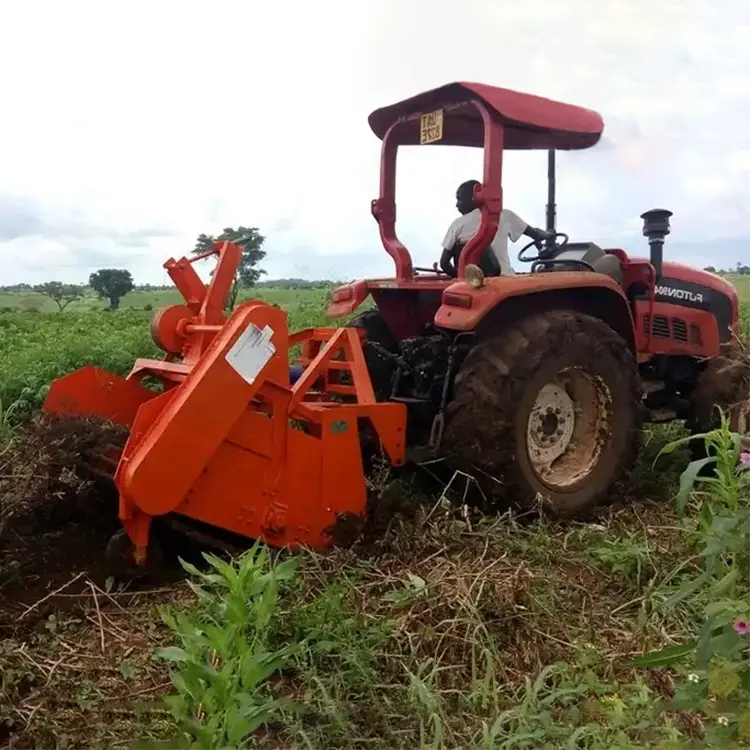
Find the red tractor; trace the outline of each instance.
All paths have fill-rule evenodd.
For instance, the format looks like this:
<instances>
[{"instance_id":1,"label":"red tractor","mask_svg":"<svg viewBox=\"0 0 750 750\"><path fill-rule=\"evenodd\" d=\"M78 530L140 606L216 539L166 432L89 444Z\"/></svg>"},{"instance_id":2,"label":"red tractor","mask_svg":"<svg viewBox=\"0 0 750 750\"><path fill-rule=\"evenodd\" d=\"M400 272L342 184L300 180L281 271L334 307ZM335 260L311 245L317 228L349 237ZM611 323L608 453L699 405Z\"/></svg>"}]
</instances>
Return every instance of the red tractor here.
<instances>
[{"instance_id":1,"label":"red tractor","mask_svg":"<svg viewBox=\"0 0 750 750\"><path fill-rule=\"evenodd\" d=\"M583 515L601 502L636 455L642 421L684 420L693 433L714 427L717 405L730 410L734 430L745 433L750 401L750 369L732 354L739 324L739 300L734 286L720 276L661 259L671 211L655 209L642 214L651 257L631 257L621 248L604 249L592 242L571 242L565 234L555 232L555 151L593 147L602 136L603 119L591 110L486 85L462 82L449 84L373 112L368 123L382 142L379 197L371 203L383 244L395 264L395 278L356 281L334 289L328 315L333 318L350 315L371 295L375 304L349 324L365 330L365 358L378 400L407 404L407 440L413 460L436 455L475 477L486 492L501 494L525 507L542 501L555 514L566 517ZM420 144L484 147L484 176L474 195L482 213L479 228L460 252L456 278L413 266L410 253L397 237L395 189L397 147ZM478 260L494 238L503 206L502 163L505 149L544 149L549 154L547 224L555 239L545 243L531 242L519 252L519 260L530 263L529 273L493 276L481 271Z\"/></svg>"},{"instance_id":2,"label":"red tractor","mask_svg":"<svg viewBox=\"0 0 750 750\"><path fill-rule=\"evenodd\" d=\"M560 517L579 516L596 507L636 455L641 422L685 419L693 432L713 426L715 404L729 409L736 432L746 432L750 372L742 357L733 360L732 339L738 331L738 297L733 287L718 276L661 260L670 212L656 209L642 215L651 258L641 259L588 242L573 243L554 229L554 151L591 147L601 138L603 120L592 111L483 85L462 83L449 85L373 113L369 122L383 142L380 197L372 204L383 242L396 265L396 278L354 282L334 290L330 316L350 316L371 294L376 304L347 326L289 332L283 310L252 299L225 316L225 303L241 260L241 248L232 242L216 242L207 254L167 261L165 267L185 301L155 313L151 333L164 358L138 359L124 378L88 365L53 381L43 407L49 415L111 423L89 448L76 442L83 474L110 479L117 492L121 529L110 541L107 558L145 565L154 548L153 520L207 537L257 538L282 548L322 548L356 539L367 516L366 460L374 448L395 468L430 455L474 477L488 501L503 498L527 507L541 503ZM485 146L483 182L474 191L479 223L460 252L455 278L415 267L395 231L395 164L398 145L420 143ZM546 241L529 243L518 256L531 264L529 274L497 275L484 260L497 232L502 208L502 155L505 148L548 150L550 167ZM219 258L209 286L202 283L192 264L208 256Z\"/></svg>"}]
</instances>

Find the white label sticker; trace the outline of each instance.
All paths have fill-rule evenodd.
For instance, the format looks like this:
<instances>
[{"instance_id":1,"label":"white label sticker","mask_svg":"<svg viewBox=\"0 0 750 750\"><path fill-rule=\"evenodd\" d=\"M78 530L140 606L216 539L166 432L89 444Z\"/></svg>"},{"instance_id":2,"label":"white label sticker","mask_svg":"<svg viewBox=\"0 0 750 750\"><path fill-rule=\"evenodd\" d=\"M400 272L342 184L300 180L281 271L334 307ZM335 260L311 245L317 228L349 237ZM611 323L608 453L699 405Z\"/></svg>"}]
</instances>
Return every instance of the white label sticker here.
<instances>
[{"instance_id":1,"label":"white label sticker","mask_svg":"<svg viewBox=\"0 0 750 750\"><path fill-rule=\"evenodd\" d=\"M232 367L248 384L252 384L259 373L276 352L275 347L270 340L273 332L268 325L262 330L255 325L251 323L247 328L238 338L226 355L226 360Z\"/></svg>"}]
</instances>

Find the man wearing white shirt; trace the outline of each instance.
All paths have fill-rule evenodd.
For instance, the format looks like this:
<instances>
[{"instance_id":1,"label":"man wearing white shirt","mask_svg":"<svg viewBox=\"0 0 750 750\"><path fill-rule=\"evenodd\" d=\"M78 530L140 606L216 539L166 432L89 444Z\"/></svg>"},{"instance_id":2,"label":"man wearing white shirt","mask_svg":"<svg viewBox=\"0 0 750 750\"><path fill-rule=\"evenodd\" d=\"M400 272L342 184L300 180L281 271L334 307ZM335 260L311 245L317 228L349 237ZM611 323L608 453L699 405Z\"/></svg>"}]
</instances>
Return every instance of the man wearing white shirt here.
<instances>
[{"instance_id":1,"label":"man wearing white shirt","mask_svg":"<svg viewBox=\"0 0 750 750\"><path fill-rule=\"evenodd\" d=\"M461 183L456 193L456 206L461 215L450 225L442 244L443 250L440 261L440 267L449 276L456 277L459 257L463 247L478 230L481 220L480 207L474 199L474 187L481 185L476 179ZM554 237L552 233L530 226L514 212L503 208L499 219L498 230L492 242L483 252L478 264L487 275L511 275L515 272L510 264L508 250L508 238L515 243L523 234L538 242Z\"/></svg>"}]
</instances>

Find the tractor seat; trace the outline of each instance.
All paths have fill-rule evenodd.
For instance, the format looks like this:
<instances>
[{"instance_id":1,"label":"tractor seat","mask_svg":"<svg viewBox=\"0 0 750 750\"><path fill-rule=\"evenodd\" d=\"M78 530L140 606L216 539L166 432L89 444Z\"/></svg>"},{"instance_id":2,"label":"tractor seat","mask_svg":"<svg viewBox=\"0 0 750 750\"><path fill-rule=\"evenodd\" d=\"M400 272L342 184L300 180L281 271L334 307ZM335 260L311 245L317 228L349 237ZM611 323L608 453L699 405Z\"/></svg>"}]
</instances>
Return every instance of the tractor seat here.
<instances>
[{"instance_id":1,"label":"tractor seat","mask_svg":"<svg viewBox=\"0 0 750 750\"><path fill-rule=\"evenodd\" d=\"M608 253L593 262L592 265L596 272L605 274L614 280L618 285L622 285L623 281L623 272L622 263L617 256Z\"/></svg>"},{"instance_id":2,"label":"tractor seat","mask_svg":"<svg viewBox=\"0 0 750 750\"><path fill-rule=\"evenodd\" d=\"M607 275L620 285L623 281L623 274L622 263L617 256L607 253L600 247L594 243L588 242L568 243L562 246L552 262L537 261L534 265L538 265L540 271L568 271L572 269L584 271L588 269L580 265L576 266L571 263L567 263L563 261L583 261L593 268L595 272Z\"/></svg>"}]
</instances>

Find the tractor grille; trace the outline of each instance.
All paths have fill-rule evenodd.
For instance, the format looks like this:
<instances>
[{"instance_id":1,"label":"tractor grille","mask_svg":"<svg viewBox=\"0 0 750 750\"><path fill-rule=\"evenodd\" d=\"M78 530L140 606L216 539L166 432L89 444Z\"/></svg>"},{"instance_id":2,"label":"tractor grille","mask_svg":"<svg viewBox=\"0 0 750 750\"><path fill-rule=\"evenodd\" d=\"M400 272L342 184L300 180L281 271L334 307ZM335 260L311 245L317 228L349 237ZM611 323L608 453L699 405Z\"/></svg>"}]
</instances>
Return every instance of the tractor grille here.
<instances>
[{"instance_id":1,"label":"tractor grille","mask_svg":"<svg viewBox=\"0 0 750 750\"><path fill-rule=\"evenodd\" d=\"M684 343L688 343L688 329L685 319L675 317L669 318L663 315L656 315L653 320L652 335L658 338L670 338ZM696 325L692 323L690 327L691 333L691 343L700 343L700 332ZM644 315L644 333L648 335L651 320L649 315Z\"/></svg>"},{"instance_id":2,"label":"tractor grille","mask_svg":"<svg viewBox=\"0 0 750 750\"><path fill-rule=\"evenodd\" d=\"M686 322L682 319L678 318L672 318L672 333L674 339L683 342L687 342L688 338Z\"/></svg>"},{"instance_id":3,"label":"tractor grille","mask_svg":"<svg viewBox=\"0 0 750 750\"><path fill-rule=\"evenodd\" d=\"M669 322L667 317L662 315L655 315L652 328L652 334L654 337L665 338L670 338ZM644 333L648 335L651 322L651 315L644 315Z\"/></svg>"},{"instance_id":4,"label":"tractor grille","mask_svg":"<svg viewBox=\"0 0 750 750\"><path fill-rule=\"evenodd\" d=\"M700 327L694 323L690 325L690 343L697 346L702 346L702 340Z\"/></svg>"}]
</instances>

